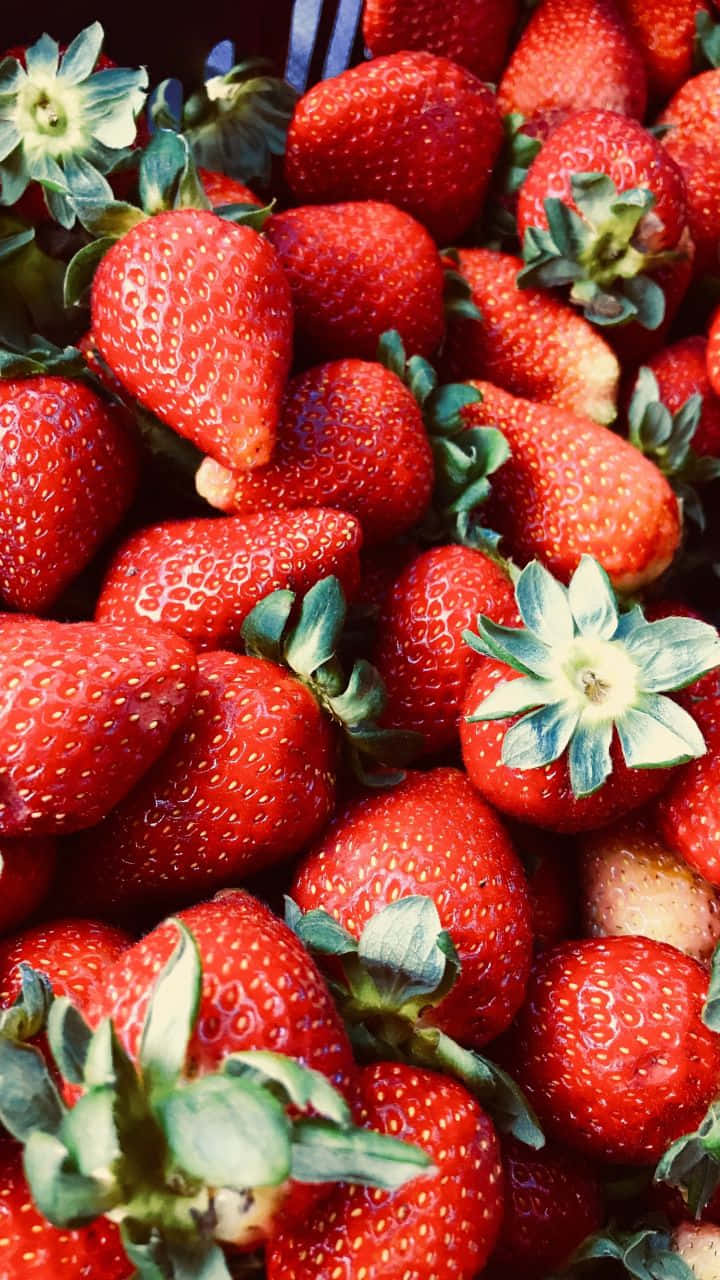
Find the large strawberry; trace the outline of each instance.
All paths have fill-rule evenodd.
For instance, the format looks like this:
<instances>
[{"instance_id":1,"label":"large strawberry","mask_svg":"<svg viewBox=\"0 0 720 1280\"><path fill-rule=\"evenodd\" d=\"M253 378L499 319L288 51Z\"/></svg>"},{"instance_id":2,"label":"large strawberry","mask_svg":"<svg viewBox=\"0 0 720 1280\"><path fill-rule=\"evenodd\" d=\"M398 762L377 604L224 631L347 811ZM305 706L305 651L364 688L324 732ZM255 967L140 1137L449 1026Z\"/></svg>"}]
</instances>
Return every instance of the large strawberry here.
<instances>
[{"instance_id":1,"label":"large strawberry","mask_svg":"<svg viewBox=\"0 0 720 1280\"><path fill-rule=\"evenodd\" d=\"M81 382L62 377L39 376L0 381L0 596L6 604L33 613L45 611L86 564L121 519L133 498L137 474L137 452L121 414Z\"/></svg>"},{"instance_id":2,"label":"large strawberry","mask_svg":"<svg viewBox=\"0 0 720 1280\"><path fill-rule=\"evenodd\" d=\"M340 1275L346 1280L405 1280L409 1277L437 1280L452 1274L453 1280L471 1280L483 1269L499 1231L503 1201L499 1147L493 1127L485 1113L461 1086L435 1073L385 1061L365 1068L360 1077L361 1119L381 1132L422 1144L433 1160L433 1170L407 1187L387 1194L357 1186L338 1187L329 1200L302 1223L282 1225L267 1249L267 1280L336 1280Z\"/></svg>"},{"instance_id":3,"label":"large strawberry","mask_svg":"<svg viewBox=\"0 0 720 1280\"><path fill-rule=\"evenodd\" d=\"M10 929L17 928L45 899L51 886L56 859L55 842L48 836L31 839L0 840L0 934L7 933Z\"/></svg>"},{"instance_id":4,"label":"large strawberry","mask_svg":"<svg viewBox=\"0 0 720 1280\"><path fill-rule=\"evenodd\" d=\"M493 93L471 73L447 60L425 52L402 52L371 60L316 85L299 101L288 133L285 174L298 201L320 203L347 200L388 200L426 225L438 242L447 243L462 234L481 210L491 171L502 141L502 128Z\"/></svg>"},{"instance_id":5,"label":"large strawberry","mask_svg":"<svg viewBox=\"0 0 720 1280\"><path fill-rule=\"evenodd\" d=\"M659 802L658 815L661 832L670 847L676 851L703 877L715 886L720 886L720 843L717 836L720 815L720 697L698 699L693 710L702 728L707 744L707 754L680 770L668 792Z\"/></svg>"},{"instance_id":6,"label":"large strawberry","mask_svg":"<svg viewBox=\"0 0 720 1280\"><path fill-rule=\"evenodd\" d=\"M6 693L0 717L0 739L3 762L0 772L0 834L11 836L76 830L97 822L122 798L162 752L189 709L193 696L196 671L193 650L173 633L142 621L121 626L81 623L66 624L5 615L0 626L0 668Z\"/></svg>"},{"instance_id":7,"label":"large strawberry","mask_svg":"<svg viewBox=\"0 0 720 1280\"><path fill-rule=\"evenodd\" d=\"M618 6L641 53L647 70L649 91L655 100L663 101L687 80L693 68L697 15L710 15L713 11L709 0L618 0Z\"/></svg>"},{"instance_id":8,"label":"large strawberry","mask_svg":"<svg viewBox=\"0 0 720 1280\"><path fill-rule=\"evenodd\" d=\"M695 720L663 691L677 690L720 664L720 643L715 629L693 618L667 618L648 624L639 606L621 614L608 580L598 563L585 555L566 589L536 560L522 571L516 584L517 605L525 626L512 629L479 617L477 635L465 632L467 642L483 656L467 689L461 735L464 762L473 783L490 803L520 820L559 831L593 829L639 806L669 784L669 767L703 756L707 746Z\"/></svg>"},{"instance_id":9,"label":"large strawberry","mask_svg":"<svg viewBox=\"0 0 720 1280\"><path fill-rule=\"evenodd\" d=\"M413 0L365 0L363 16L363 33L366 45L374 57L410 49L423 50L446 57L470 70L482 80L495 82L503 69L510 34L518 12L517 0L450 0Z\"/></svg>"},{"instance_id":10,"label":"large strawberry","mask_svg":"<svg viewBox=\"0 0 720 1280\"><path fill-rule=\"evenodd\" d=\"M258 466L268 461L273 447L281 394L291 359L292 314L288 284L272 247L249 227L234 225L205 210L177 209L144 218L110 247L100 263L92 286L92 327L100 353L127 389L147 408L210 455L231 466Z\"/></svg>"}]
</instances>

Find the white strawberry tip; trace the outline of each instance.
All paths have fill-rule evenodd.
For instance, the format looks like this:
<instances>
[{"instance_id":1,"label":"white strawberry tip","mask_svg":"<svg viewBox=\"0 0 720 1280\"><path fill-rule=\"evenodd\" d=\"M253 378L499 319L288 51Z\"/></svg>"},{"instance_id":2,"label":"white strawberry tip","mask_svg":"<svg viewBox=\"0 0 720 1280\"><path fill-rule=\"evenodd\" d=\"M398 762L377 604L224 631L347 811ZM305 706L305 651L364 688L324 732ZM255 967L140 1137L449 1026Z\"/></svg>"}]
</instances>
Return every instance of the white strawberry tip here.
<instances>
[{"instance_id":1,"label":"white strawberry tip","mask_svg":"<svg viewBox=\"0 0 720 1280\"><path fill-rule=\"evenodd\" d=\"M678 765L705 753L704 737L692 717L663 692L682 688L720 665L720 637L713 627L696 619L670 618L648 623L639 605L622 614L605 570L591 556L583 556L566 589L537 560L524 568L516 582L516 599L524 627L502 627L485 617L478 618L477 633L464 632L465 642L485 657L501 661L522 675L501 683L466 717L470 723L516 717L503 736L502 763L514 770L542 768L566 754L573 794L579 798L599 790L612 771L611 744L616 733L626 765L632 768L654 768Z\"/></svg>"}]
</instances>

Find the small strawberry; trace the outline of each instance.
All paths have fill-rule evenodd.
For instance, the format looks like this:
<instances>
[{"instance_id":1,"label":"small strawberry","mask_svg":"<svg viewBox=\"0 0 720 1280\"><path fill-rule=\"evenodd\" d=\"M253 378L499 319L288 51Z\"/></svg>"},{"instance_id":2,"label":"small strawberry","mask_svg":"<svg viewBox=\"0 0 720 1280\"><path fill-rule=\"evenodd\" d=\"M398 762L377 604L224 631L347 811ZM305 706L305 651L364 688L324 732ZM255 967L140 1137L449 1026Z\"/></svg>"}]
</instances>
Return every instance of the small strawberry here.
<instances>
[{"instance_id":1,"label":"small strawberry","mask_svg":"<svg viewBox=\"0 0 720 1280\"><path fill-rule=\"evenodd\" d=\"M335 573L350 596L358 583L360 532L357 520L343 512L312 508L286 512L265 512L236 519L194 519L153 524L132 535L119 549L110 565L97 603L97 621L126 625L141 620L153 620L177 632L200 651L238 645L244 619L261 599L274 589L287 588L303 593L326 575Z\"/></svg>"},{"instance_id":2,"label":"small strawberry","mask_svg":"<svg viewBox=\"0 0 720 1280\"><path fill-rule=\"evenodd\" d=\"M120 800L163 751L191 705L195 680L195 660L191 649L174 634L147 623L117 626L81 622L66 624L5 615L0 624L0 667L5 695L0 721L0 835L50 834L95 824Z\"/></svg>"},{"instance_id":3,"label":"small strawberry","mask_svg":"<svg viewBox=\"0 0 720 1280\"><path fill-rule=\"evenodd\" d=\"M338 1187L328 1201L300 1224L282 1225L267 1249L267 1280L334 1280L342 1275L343 1280L404 1280L407 1276L435 1280L452 1275L453 1280L472 1280L484 1267L500 1228L503 1199L499 1146L492 1124L481 1108L460 1085L435 1073L392 1062L383 1062L364 1068L360 1076L361 1121L379 1131L421 1144L433 1160L433 1169L407 1187L387 1194L354 1185Z\"/></svg>"},{"instance_id":4,"label":"small strawberry","mask_svg":"<svg viewBox=\"0 0 720 1280\"><path fill-rule=\"evenodd\" d=\"M492 82L497 80L504 66L510 35L518 13L518 0L452 0L449 4L440 0L423 0L419 3L408 0L365 0L363 15L363 33L365 44L373 57L409 50L423 50L449 59L473 72L479 79Z\"/></svg>"},{"instance_id":5,"label":"small strawberry","mask_svg":"<svg viewBox=\"0 0 720 1280\"><path fill-rule=\"evenodd\" d=\"M456 379L478 378L490 381L515 395L551 403L607 424L615 417L619 370L616 357L597 332L571 308L542 290L520 289L515 281L524 264L519 258L485 249L463 249L458 253L457 268L471 286L473 302L480 312L480 319L450 315L442 366L444 375Z\"/></svg>"},{"instance_id":6,"label":"small strawberry","mask_svg":"<svg viewBox=\"0 0 720 1280\"><path fill-rule=\"evenodd\" d=\"M133 942L131 935L104 922L81 918L59 918L4 938L0 943L0 1007L11 1005L22 993L23 966L29 966L47 977L55 995L69 998L82 1012L87 1012L103 993L106 973Z\"/></svg>"},{"instance_id":7,"label":"small strawberry","mask_svg":"<svg viewBox=\"0 0 720 1280\"><path fill-rule=\"evenodd\" d=\"M536 556L561 579L568 580L584 553L600 561L617 590L634 591L654 580L670 565L680 543L680 515L677 500L665 476L635 448L604 427L553 405L544 405L514 397L483 381L471 384L482 393L482 400L464 410L465 421L472 426L495 424L503 431L511 455L492 477L491 495L482 512L485 519L505 537L508 552L522 564Z\"/></svg>"},{"instance_id":8,"label":"small strawberry","mask_svg":"<svg viewBox=\"0 0 720 1280\"><path fill-rule=\"evenodd\" d=\"M247 204L263 208L263 202L243 183L223 173L201 168L196 171L212 207L216 208L229 205L243 205Z\"/></svg>"},{"instance_id":9,"label":"small strawberry","mask_svg":"<svg viewBox=\"0 0 720 1280\"><path fill-rule=\"evenodd\" d=\"M482 207L492 167L502 144L502 128L493 93L471 73L443 58L424 52L402 52L371 60L316 85L298 103L287 137L286 175L297 201L319 203L352 200L387 200L421 221L441 244L453 241L469 227Z\"/></svg>"},{"instance_id":10,"label":"small strawberry","mask_svg":"<svg viewBox=\"0 0 720 1280\"><path fill-rule=\"evenodd\" d=\"M20 839L13 840L0 839L0 934L4 934L17 927L42 904L51 886L56 860L55 842L50 838Z\"/></svg>"},{"instance_id":11,"label":"small strawberry","mask_svg":"<svg viewBox=\"0 0 720 1280\"><path fill-rule=\"evenodd\" d=\"M498 101L502 113L519 112L529 118L540 112L562 108L569 112L598 108L617 112L642 120L646 105L646 75L641 55L613 0L577 0L570 6L563 0L541 0L509 61L499 86Z\"/></svg>"},{"instance_id":12,"label":"small strawberry","mask_svg":"<svg viewBox=\"0 0 720 1280\"><path fill-rule=\"evenodd\" d=\"M410 351L429 358L439 345L444 334L443 269L437 249L427 230L408 214L390 204L367 200L339 204L306 206L274 214L263 229L287 275L293 301L297 339L300 349L311 356L312 362L344 356L374 359L381 334L395 328Z\"/></svg>"},{"instance_id":13,"label":"small strawberry","mask_svg":"<svg viewBox=\"0 0 720 1280\"><path fill-rule=\"evenodd\" d=\"M720 823L720 697L700 699L692 710L701 725L707 746L707 753L679 770L667 792L658 803L658 818L660 830L669 847L679 853L692 868L713 885L720 887L720 841L718 834Z\"/></svg>"},{"instance_id":14,"label":"small strawberry","mask_svg":"<svg viewBox=\"0 0 720 1280\"><path fill-rule=\"evenodd\" d=\"M515 818L557 831L585 830L604 825L655 796L670 780L669 767L704 755L707 746L694 719L662 691L678 689L720 664L720 641L713 627L692 618L668 618L648 624L639 606L621 615L607 578L597 561L585 556L566 589L536 560L523 570L516 583L517 604L525 626L513 629L479 617L476 635L465 632L466 641L482 656L468 687L461 730L463 758L472 782L486 799Z\"/></svg>"},{"instance_id":15,"label":"small strawberry","mask_svg":"<svg viewBox=\"0 0 720 1280\"><path fill-rule=\"evenodd\" d=\"M697 16L701 14L710 15L713 11L709 0L616 0L630 33L642 55L646 68L650 94L655 100L664 101L692 75Z\"/></svg>"},{"instance_id":16,"label":"small strawberry","mask_svg":"<svg viewBox=\"0 0 720 1280\"><path fill-rule=\"evenodd\" d=\"M658 125L672 126L666 135L673 148L677 140L685 142L695 142L703 146L710 146L720 121L720 70L712 69L690 78L679 88L658 118Z\"/></svg>"},{"instance_id":17,"label":"small strawberry","mask_svg":"<svg viewBox=\"0 0 720 1280\"><path fill-rule=\"evenodd\" d=\"M281 395L291 356L292 315L288 284L272 247L250 227L234 225L206 211L185 208L145 217L110 247L96 271L92 288L92 326L99 352L130 393L176 431L229 466L258 466L268 461L273 445Z\"/></svg>"}]
</instances>

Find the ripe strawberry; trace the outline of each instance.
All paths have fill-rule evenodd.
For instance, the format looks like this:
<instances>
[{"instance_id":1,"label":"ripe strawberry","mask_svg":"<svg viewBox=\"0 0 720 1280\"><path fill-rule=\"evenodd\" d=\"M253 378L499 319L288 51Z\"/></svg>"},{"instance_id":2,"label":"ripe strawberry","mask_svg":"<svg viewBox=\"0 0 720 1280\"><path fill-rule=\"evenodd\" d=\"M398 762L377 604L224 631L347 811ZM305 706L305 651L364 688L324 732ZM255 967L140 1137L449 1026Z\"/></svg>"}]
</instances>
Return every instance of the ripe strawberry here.
<instances>
[{"instance_id":1,"label":"ripe strawberry","mask_svg":"<svg viewBox=\"0 0 720 1280\"><path fill-rule=\"evenodd\" d=\"M22 965L28 965L47 976L55 995L69 997L82 1012L87 1012L103 993L106 973L133 942L131 935L100 921L76 918L58 918L0 940L0 1007L12 1004L21 993Z\"/></svg>"},{"instance_id":2,"label":"ripe strawberry","mask_svg":"<svg viewBox=\"0 0 720 1280\"><path fill-rule=\"evenodd\" d=\"M92 285L92 327L99 352L130 393L160 418L207 453L230 466L258 466L268 461L272 450L282 390L291 359L292 316L289 289L272 247L249 227L234 225L204 210L177 209L143 220L115 242L101 260Z\"/></svg>"},{"instance_id":3,"label":"ripe strawberry","mask_svg":"<svg viewBox=\"0 0 720 1280\"><path fill-rule=\"evenodd\" d=\"M707 366L707 340L701 336L683 338L658 352L649 359L648 364L657 381L661 400L674 415L686 405L691 396L698 395L702 397L698 423L692 438L692 448L698 456L720 456L720 399L712 389Z\"/></svg>"},{"instance_id":4,"label":"ripe strawberry","mask_svg":"<svg viewBox=\"0 0 720 1280\"><path fill-rule=\"evenodd\" d=\"M419 405L397 374L377 363L346 359L317 366L291 380L284 395L275 454L268 466L248 472L231 472L209 458L202 463L197 476L197 491L215 506L232 513L275 512L322 503L349 513L361 523L365 543L387 542L410 529L424 514L432 493L434 474L432 453Z\"/></svg>"},{"instance_id":5,"label":"ripe strawberry","mask_svg":"<svg viewBox=\"0 0 720 1280\"><path fill-rule=\"evenodd\" d=\"M449 4L434 0L423 0L419 3L412 3L408 0L366 0L363 13L363 33L365 44L374 57L406 50L423 50L445 57L470 70L481 80L496 81L504 66L509 38L518 13L518 0L454 0Z\"/></svg>"},{"instance_id":6,"label":"ripe strawberry","mask_svg":"<svg viewBox=\"0 0 720 1280\"><path fill-rule=\"evenodd\" d=\"M667 135L674 148L677 139L709 146L720 122L720 70L712 69L690 78L680 87L658 118L658 124L673 126Z\"/></svg>"},{"instance_id":7,"label":"ripe strawberry","mask_svg":"<svg viewBox=\"0 0 720 1280\"><path fill-rule=\"evenodd\" d=\"M627 819L604 830L586 835L582 842L581 872L584 932L590 936L639 935L670 944L701 962L709 962L716 944L720 939L720 900L711 886L666 847L649 815L644 814Z\"/></svg>"},{"instance_id":8,"label":"ripe strawberry","mask_svg":"<svg viewBox=\"0 0 720 1280\"><path fill-rule=\"evenodd\" d=\"M510 457L492 477L491 495L482 513L488 524L504 535L508 552L522 564L536 556L563 580L567 580L585 553L593 556L601 563L617 589L634 591L657 578L670 564L681 540L679 505L668 482L653 463L631 445L602 426L553 405L543 405L516 398L489 383L471 383L480 390L484 399L463 411L467 425L497 424L510 446Z\"/></svg>"},{"instance_id":9,"label":"ripe strawberry","mask_svg":"<svg viewBox=\"0 0 720 1280\"><path fill-rule=\"evenodd\" d=\"M226 174L198 167L197 171L198 177L213 208L236 204L248 204L263 208L263 202L244 184Z\"/></svg>"},{"instance_id":10,"label":"ripe strawberry","mask_svg":"<svg viewBox=\"0 0 720 1280\"><path fill-rule=\"evenodd\" d=\"M682 172L685 185L688 227L695 250L694 273L696 278L702 280L705 274L717 272L720 240L720 170L714 145L715 133L710 129L706 134L694 128L690 137L684 130L671 125L663 138L663 146Z\"/></svg>"},{"instance_id":11,"label":"ripe strawberry","mask_svg":"<svg viewBox=\"0 0 720 1280\"><path fill-rule=\"evenodd\" d=\"M193 696L196 669L193 650L171 632L143 622L116 626L82 622L68 624L6 616L0 625L0 667L6 695L0 718L1 767L0 832L3 836L33 835L76 830L100 820L129 790L166 747L172 735L186 715Z\"/></svg>"},{"instance_id":12,"label":"ripe strawberry","mask_svg":"<svg viewBox=\"0 0 720 1280\"><path fill-rule=\"evenodd\" d=\"M440 243L452 242L468 228L482 208L491 170L501 146L502 128L492 92L467 70L426 52L402 52L371 60L317 85L300 99L287 136L286 175L297 201L321 203L348 200L387 200L420 220Z\"/></svg>"},{"instance_id":13,"label":"ripe strawberry","mask_svg":"<svg viewBox=\"0 0 720 1280\"><path fill-rule=\"evenodd\" d=\"M709 329L706 353L707 371L711 386L716 395L720 395L720 307L713 316Z\"/></svg>"},{"instance_id":14,"label":"ripe strawberry","mask_svg":"<svg viewBox=\"0 0 720 1280\"><path fill-rule=\"evenodd\" d=\"M541 290L519 289L515 280L524 263L514 256L483 249L463 249L458 254L458 269L471 286L472 300L481 313L481 320L458 315L450 317L443 357L443 375L456 379L485 378L515 395L548 402L607 424L615 417L619 369L615 355L593 327L568 306Z\"/></svg>"},{"instance_id":15,"label":"ripe strawberry","mask_svg":"<svg viewBox=\"0 0 720 1280\"><path fill-rule=\"evenodd\" d=\"M409 351L429 358L439 345L444 333L443 272L437 249L427 230L411 216L390 204L370 200L295 208L273 215L264 229L286 273L292 293L298 346L315 361L343 356L353 356L374 360L380 336L386 331L396 328Z\"/></svg>"},{"instance_id":16,"label":"ripe strawberry","mask_svg":"<svg viewBox=\"0 0 720 1280\"><path fill-rule=\"evenodd\" d=\"M52 882L56 859L55 842L49 838L0 840L0 935L16 928L39 907L47 895Z\"/></svg>"},{"instance_id":17,"label":"ripe strawberry","mask_svg":"<svg viewBox=\"0 0 720 1280\"><path fill-rule=\"evenodd\" d=\"M712 14L712 7L707 0L618 0L618 6L627 25L631 36L642 54L648 77L648 85L651 97L663 102L692 75L697 14Z\"/></svg>"},{"instance_id":18,"label":"ripe strawberry","mask_svg":"<svg viewBox=\"0 0 720 1280\"><path fill-rule=\"evenodd\" d=\"M578 0L569 7L564 0L541 0L509 61L499 86L498 103L502 113L519 112L528 117L548 110L562 108L569 112L597 108L615 111L639 119L644 117L647 97L646 76L642 58L613 0Z\"/></svg>"},{"instance_id":19,"label":"ripe strawberry","mask_svg":"<svg viewBox=\"0 0 720 1280\"><path fill-rule=\"evenodd\" d=\"M422 1145L433 1160L434 1170L403 1189L390 1193L353 1186L338 1187L328 1201L303 1223L281 1227L267 1248L267 1280L332 1280L342 1274L343 1280L361 1280L376 1276L386 1280L401 1280L409 1276L435 1280L452 1274L454 1280L471 1280L484 1266L498 1234L502 1215L502 1190L499 1146L491 1122L480 1107L460 1085L437 1074L398 1063L380 1062L363 1070L360 1078L362 1123Z\"/></svg>"},{"instance_id":20,"label":"ripe strawberry","mask_svg":"<svg viewBox=\"0 0 720 1280\"><path fill-rule=\"evenodd\" d=\"M481 802L460 770L440 768L424 773L411 773L390 792L351 801L335 819L318 845L302 860L291 895L304 912L321 907L357 938L369 920L390 903L411 895L430 895L458 953L461 971L451 991L433 1011L429 1020L463 1044L480 1047L506 1028L523 1000L532 943L526 886L521 865L502 826L491 809Z\"/></svg>"},{"instance_id":21,"label":"ripe strawberry","mask_svg":"<svg viewBox=\"0 0 720 1280\"><path fill-rule=\"evenodd\" d=\"M374 659L386 687L387 703L383 723L423 734L423 750L431 755L457 743L459 719L464 696L477 659L462 638L463 629L472 626L478 614L487 612L496 622L511 624L517 618L512 582L503 568L480 550L458 546L441 546L419 553L401 572L387 598L379 624Z\"/></svg>"},{"instance_id":22,"label":"ripe strawberry","mask_svg":"<svg viewBox=\"0 0 720 1280\"><path fill-rule=\"evenodd\" d=\"M525 869L531 913L531 922L534 947L538 950L547 948L578 934L577 921L578 893L575 848L554 833L551 835L537 828L511 822L507 825L513 842Z\"/></svg>"},{"instance_id":23,"label":"ripe strawberry","mask_svg":"<svg viewBox=\"0 0 720 1280\"><path fill-rule=\"evenodd\" d=\"M0 381L0 595L6 604L32 613L45 611L87 563L124 515L132 500L137 480L137 450L118 411L81 383L62 377L40 376Z\"/></svg>"},{"instance_id":24,"label":"ripe strawberry","mask_svg":"<svg viewBox=\"0 0 720 1280\"><path fill-rule=\"evenodd\" d=\"M658 820L661 833L671 849L679 853L692 868L713 885L720 886L720 842L717 837L720 823L720 697L700 699L692 710L702 728L707 747L707 754L685 766L676 776L666 795L658 803Z\"/></svg>"},{"instance_id":25,"label":"ripe strawberry","mask_svg":"<svg viewBox=\"0 0 720 1280\"><path fill-rule=\"evenodd\" d=\"M595 1157L630 1164L655 1162L672 1139L680 1137L697 1124L716 1091L720 1068L720 1039L703 1024L700 1015L708 984L705 968L672 947L640 937L615 937L564 943L536 959L526 1001L515 1024L512 1059L520 1079L530 1096L549 1135Z\"/></svg>"}]
</instances>

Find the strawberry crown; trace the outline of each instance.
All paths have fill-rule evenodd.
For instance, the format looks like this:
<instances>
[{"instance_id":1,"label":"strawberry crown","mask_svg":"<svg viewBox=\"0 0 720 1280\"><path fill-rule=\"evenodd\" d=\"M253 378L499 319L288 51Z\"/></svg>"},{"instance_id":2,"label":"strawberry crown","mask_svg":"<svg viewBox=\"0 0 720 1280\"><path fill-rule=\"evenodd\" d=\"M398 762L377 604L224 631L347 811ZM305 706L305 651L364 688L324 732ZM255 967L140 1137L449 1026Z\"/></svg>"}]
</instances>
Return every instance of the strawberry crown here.
<instances>
[{"instance_id":1,"label":"strawberry crown","mask_svg":"<svg viewBox=\"0 0 720 1280\"><path fill-rule=\"evenodd\" d=\"M650 458L669 480L682 504L683 513L695 522L701 530L705 528L705 514L696 488L720 478L720 458L697 455L691 445L701 418L703 399L701 393L694 393L674 414L662 403L657 379L651 369L643 366L639 371L628 412L629 440L643 453Z\"/></svg>"},{"instance_id":2,"label":"strawberry crown","mask_svg":"<svg viewBox=\"0 0 720 1280\"><path fill-rule=\"evenodd\" d=\"M12 55L0 61L0 177L3 205L13 205L33 180L43 185L50 215L65 228L73 227L76 217L74 198L109 200L113 194L105 176L127 160L136 136L135 119L144 104L148 81L146 69L107 68L95 71L103 40L103 29L97 21L80 32L61 57L58 43L46 34L25 51L25 65Z\"/></svg>"},{"instance_id":3,"label":"strawberry crown","mask_svg":"<svg viewBox=\"0 0 720 1280\"><path fill-rule=\"evenodd\" d=\"M338 959L341 968L333 968L328 982L344 1019L356 1054L364 1061L395 1059L447 1073L460 1080L490 1113L498 1127L536 1150L544 1145L543 1133L524 1095L509 1075L489 1059L463 1047L432 1024L431 1012L452 989L462 968L450 934L442 928L435 903L428 897L412 894L378 910L365 926L358 941L321 907L304 914L293 900L286 897L286 922L314 955Z\"/></svg>"},{"instance_id":4,"label":"strawberry crown","mask_svg":"<svg viewBox=\"0 0 720 1280\"><path fill-rule=\"evenodd\" d=\"M613 181L603 173L584 173L571 176L572 198L578 213L555 196L543 201L549 228L528 227L523 240L524 267L516 276L519 287L551 287L571 285L569 299L582 307L587 318L600 326L617 326L633 321L650 330L658 329L665 316L665 295L659 284L646 273L686 255L686 250L656 251L649 247L661 224L652 212L656 199L648 188L637 187L619 193Z\"/></svg>"},{"instance_id":5,"label":"strawberry crown","mask_svg":"<svg viewBox=\"0 0 720 1280\"><path fill-rule=\"evenodd\" d=\"M58 1227L78 1227L106 1214L119 1224L123 1246L140 1279L231 1280L220 1240L236 1240L242 1231L242 1215L253 1211L255 1189L283 1188L289 1178L300 1182L354 1181L394 1189L429 1168L429 1159L419 1148L353 1125L348 1106L326 1077L279 1053L252 1051L229 1054L217 1071L188 1079L184 1074L189 1041L198 1015L202 978L200 959L192 935L177 919L178 944L154 984L141 1036L137 1065L127 1055L109 1018L92 1031L68 998L56 998L50 1006L46 1032L53 1057L64 1080L82 1091L74 1107L65 1106L39 1049L0 1035L0 1118L12 1135L24 1144L24 1169L39 1212Z\"/></svg>"},{"instance_id":6,"label":"strawberry crown","mask_svg":"<svg viewBox=\"0 0 720 1280\"><path fill-rule=\"evenodd\" d=\"M585 554L566 588L536 560L522 570L515 584L517 605L524 627L503 627L483 615L477 619L477 634L466 631L463 639L480 654L522 673L520 678L501 682L467 718L470 723L520 716L505 730L501 759L507 767L520 770L544 767L567 753L571 788L576 798L590 795L601 787L612 771L610 745L616 733L626 765L632 768L654 768L676 765L705 754L703 735L690 715L662 692L680 689L720 665L720 639L714 628L699 620L676 617L647 622L639 605L622 614L604 568Z\"/></svg>"},{"instance_id":7,"label":"strawberry crown","mask_svg":"<svg viewBox=\"0 0 720 1280\"><path fill-rule=\"evenodd\" d=\"M695 14L694 62L696 70L704 70L708 68L718 68L720 64L720 23L715 22L710 13L701 9Z\"/></svg>"},{"instance_id":8,"label":"strawberry crown","mask_svg":"<svg viewBox=\"0 0 720 1280\"><path fill-rule=\"evenodd\" d=\"M554 1280L565 1276L572 1280L580 1274L585 1274L586 1265L612 1259L624 1270L625 1274L638 1280L697 1280L696 1273L674 1250L671 1232L665 1225L642 1226L629 1230L623 1230L611 1224L608 1228L587 1238L572 1256L567 1265L554 1275Z\"/></svg>"}]
</instances>

